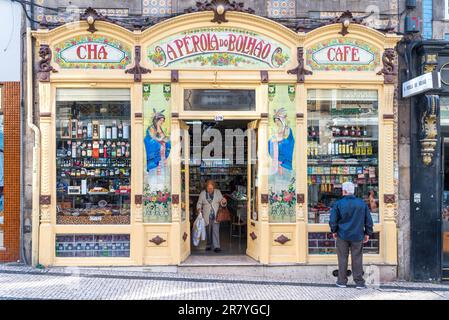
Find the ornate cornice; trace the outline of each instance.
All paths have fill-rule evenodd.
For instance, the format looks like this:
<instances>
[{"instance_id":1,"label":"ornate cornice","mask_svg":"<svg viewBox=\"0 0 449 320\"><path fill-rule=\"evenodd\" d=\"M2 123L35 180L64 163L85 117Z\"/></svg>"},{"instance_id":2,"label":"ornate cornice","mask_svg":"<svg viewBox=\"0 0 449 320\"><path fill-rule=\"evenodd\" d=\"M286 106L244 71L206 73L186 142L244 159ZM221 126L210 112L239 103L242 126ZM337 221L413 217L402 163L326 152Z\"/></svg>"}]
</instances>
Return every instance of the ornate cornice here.
<instances>
[{"instance_id":1,"label":"ornate cornice","mask_svg":"<svg viewBox=\"0 0 449 320\"><path fill-rule=\"evenodd\" d=\"M250 8L244 8L244 3L240 2L225 0L212 0L208 1L200 2L202 1L197 1L195 6L187 9L185 9L184 13L188 13L206 11L214 11L214 18L210 21L219 24L227 22L229 21L226 18L226 13L229 11L245 12L246 13L254 14L256 12Z\"/></svg>"}]
</instances>

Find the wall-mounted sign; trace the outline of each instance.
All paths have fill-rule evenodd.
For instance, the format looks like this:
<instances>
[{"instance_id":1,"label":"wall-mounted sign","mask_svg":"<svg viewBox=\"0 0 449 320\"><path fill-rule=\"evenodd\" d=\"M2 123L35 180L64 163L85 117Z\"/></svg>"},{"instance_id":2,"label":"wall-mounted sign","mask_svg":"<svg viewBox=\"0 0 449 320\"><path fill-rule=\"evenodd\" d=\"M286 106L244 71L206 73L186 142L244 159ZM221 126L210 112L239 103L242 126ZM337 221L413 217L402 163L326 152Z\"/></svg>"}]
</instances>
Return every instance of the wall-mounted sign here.
<instances>
[{"instance_id":1,"label":"wall-mounted sign","mask_svg":"<svg viewBox=\"0 0 449 320\"><path fill-rule=\"evenodd\" d=\"M441 89L441 78L439 72L435 71L431 73L426 73L403 83L402 89L402 97L405 98L409 97L434 89Z\"/></svg>"},{"instance_id":2,"label":"wall-mounted sign","mask_svg":"<svg viewBox=\"0 0 449 320\"><path fill-rule=\"evenodd\" d=\"M232 28L217 27L215 28L204 28L191 30L171 37L151 45L148 49L148 58L154 67L185 68L209 68L213 67L222 68L236 68L253 69L282 68L288 63L291 55L289 49L276 41L262 36L247 30Z\"/></svg>"},{"instance_id":3,"label":"wall-mounted sign","mask_svg":"<svg viewBox=\"0 0 449 320\"><path fill-rule=\"evenodd\" d=\"M130 48L117 40L106 37L92 35L87 36L80 36L69 39L55 46L55 62L63 68L74 68L85 69L90 68L97 69L123 69L130 63L131 57Z\"/></svg>"},{"instance_id":4,"label":"wall-mounted sign","mask_svg":"<svg viewBox=\"0 0 449 320\"><path fill-rule=\"evenodd\" d=\"M306 59L307 65L311 67L312 70L322 70L329 71L333 70L342 71L372 71L379 65L379 51L375 48L366 43L359 40L346 38L342 39L331 39L314 45L306 50Z\"/></svg>"}]
</instances>

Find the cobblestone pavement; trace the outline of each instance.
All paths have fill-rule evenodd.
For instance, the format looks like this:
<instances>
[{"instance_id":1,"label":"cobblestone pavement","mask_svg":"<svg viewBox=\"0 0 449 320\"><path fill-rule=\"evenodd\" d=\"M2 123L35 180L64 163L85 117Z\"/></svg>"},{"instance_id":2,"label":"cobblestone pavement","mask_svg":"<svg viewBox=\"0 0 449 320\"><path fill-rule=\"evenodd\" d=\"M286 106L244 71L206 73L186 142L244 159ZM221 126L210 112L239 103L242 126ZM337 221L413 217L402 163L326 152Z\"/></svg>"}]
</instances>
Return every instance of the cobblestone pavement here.
<instances>
[{"instance_id":1,"label":"cobblestone pavement","mask_svg":"<svg viewBox=\"0 0 449 320\"><path fill-rule=\"evenodd\" d=\"M197 299L220 300L235 299L239 300L274 299L332 300L339 299L363 300L376 299L421 299L444 300L449 299L449 285L441 284L398 282L369 287L363 290L358 290L353 287L343 289L335 288L333 284L327 283L298 282L294 280L285 280L251 277L230 277L214 275L189 275L172 272L149 272L142 268L56 268L38 269L27 266L11 264L2 264L0 268L0 299L123 299Z\"/></svg>"}]
</instances>

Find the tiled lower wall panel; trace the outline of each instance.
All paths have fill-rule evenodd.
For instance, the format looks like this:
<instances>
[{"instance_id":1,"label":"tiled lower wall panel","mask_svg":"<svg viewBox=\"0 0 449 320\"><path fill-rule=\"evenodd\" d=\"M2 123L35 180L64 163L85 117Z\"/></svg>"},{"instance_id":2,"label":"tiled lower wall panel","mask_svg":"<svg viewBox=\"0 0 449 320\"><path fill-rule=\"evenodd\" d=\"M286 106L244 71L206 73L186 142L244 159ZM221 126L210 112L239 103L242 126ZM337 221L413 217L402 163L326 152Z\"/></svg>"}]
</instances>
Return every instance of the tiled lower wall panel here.
<instances>
[{"instance_id":1,"label":"tiled lower wall panel","mask_svg":"<svg viewBox=\"0 0 449 320\"><path fill-rule=\"evenodd\" d=\"M20 149L21 145L20 126L20 82L5 82L0 84L2 87L2 102L4 118L4 215L4 250L0 250L0 262L11 261L17 261L20 256Z\"/></svg>"}]
</instances>

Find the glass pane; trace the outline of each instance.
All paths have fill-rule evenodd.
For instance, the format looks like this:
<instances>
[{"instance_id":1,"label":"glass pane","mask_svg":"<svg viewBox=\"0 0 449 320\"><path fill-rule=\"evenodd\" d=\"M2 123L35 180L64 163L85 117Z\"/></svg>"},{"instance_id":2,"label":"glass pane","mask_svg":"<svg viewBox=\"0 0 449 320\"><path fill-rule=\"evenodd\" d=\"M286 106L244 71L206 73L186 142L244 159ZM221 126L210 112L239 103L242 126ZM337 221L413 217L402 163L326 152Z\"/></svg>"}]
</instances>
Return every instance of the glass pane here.
<instances>
[{"instance_id":1,"label":"glass pane","mask_svg":"<svg viewBox=\"0 0 449 320\"><path fill-rule=\"evenodd\" d=\"M336 254L336 240L333 238L332 233L324 232L310 232L308 235L308 254L319 254L321 255L326 254ZM368 242L364 245L363 252L371 254L379 254L379 234L377 231Z\"/></svg>"},{"instance_id":2,"label":"glass pane","mask_svg":"<svg viewBox=\"0 0 449 320\"><path fill-rule=\"evenodd\" d=\"M56 161L57 165L57 224L128 224L130 220L130 202L131 146L130 101L73 101L57 101L56 125L57 139Z\"/></svg>"},{"instance_id":3,"label":"glass pane","mask_svg":"<svg viewBox=\"0 0 449 320\"><path fill-rule=\"evenodd\" d=\"M329 223L330 210L334 202L342 197L342 182L351 181L356 185L355 195L364 199L369 206L375 223L379 223L378 202L378 107L376 90L308 90L308 146L307 150L308 162L308 223Z\"/></svg>"},{"instance_id":4,"label":"glass pane","mask_svg":"<svg viewBox=\"0 0 449 320\"><path fill-rule=\"evenodd\" d=\"M188 111L251 111L255 110L255 90L243 90L237 89L233 90L215 89L184 89L184 109Z\"/></svg>"},{"instance_id":5,"label":"glass pane","mask_svg":"<svg viewBox=\"0 0 449 320\"><path fill-rule=\"evenodd\" d=\"M130 234L113 234L109 235L97 234L60 234L56 236L56 240L55 247L56 257L130 257Z\"/></svg>"}]
</instances>

